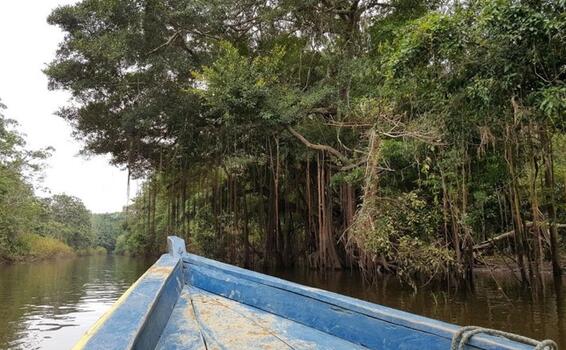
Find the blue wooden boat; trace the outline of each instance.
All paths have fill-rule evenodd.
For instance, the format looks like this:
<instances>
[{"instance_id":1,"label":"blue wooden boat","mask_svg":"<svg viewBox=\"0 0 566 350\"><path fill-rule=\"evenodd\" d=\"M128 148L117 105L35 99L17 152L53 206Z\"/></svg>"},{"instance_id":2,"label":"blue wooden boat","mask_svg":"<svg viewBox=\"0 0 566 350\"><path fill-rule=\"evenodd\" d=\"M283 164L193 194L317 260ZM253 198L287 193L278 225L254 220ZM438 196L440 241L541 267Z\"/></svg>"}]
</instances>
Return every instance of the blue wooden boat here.
<instances>
[{"instance_id":1,"label":"blue wooden boat","mask_svg":"<svg viewBox=\"0 0 566 350\"><path fill-rule=\"evenodd\" d=\"M168 250L115 304L83 337L76 345L76 349L278 349L378 349L383 350L422 349L477 349L494 350L555 349L556 345L551 341L537 342L527 338L513 336L514 341L502 337L503 333L479 334L491 331L477 328L465 328L329 292L311 288L187 253L184 241L177 237L168 237Z\"/></svg>"}]
</instances>

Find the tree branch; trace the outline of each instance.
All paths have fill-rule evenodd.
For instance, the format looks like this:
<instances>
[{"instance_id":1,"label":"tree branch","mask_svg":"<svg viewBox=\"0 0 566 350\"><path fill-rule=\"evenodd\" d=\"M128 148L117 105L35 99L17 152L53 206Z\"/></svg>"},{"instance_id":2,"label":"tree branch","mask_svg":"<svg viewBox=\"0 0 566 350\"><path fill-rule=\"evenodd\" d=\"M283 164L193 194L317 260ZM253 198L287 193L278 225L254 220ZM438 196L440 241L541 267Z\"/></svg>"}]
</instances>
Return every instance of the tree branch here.
<instances>
[{"instance_id":1,"label":"tree branch","mask_svg":"<svg viewBox=\"0 0 566 350\"><path fill-rule=\"evenodd\" d=\"M330 146L326 145L318 144L314 144L309 141L302 135L290 126L287 126L287 130L307 147L313 149L327 152L331 154L340 160L344 164L350 164L350 161L344 155L334 148Z\"/></svg>"},{"instance_id":2,"label":"tree branch","mask_svg":"<svg viewBox=\"0 0 566 350\"><path fill-rule=\"evenodd\" d=\"M180 32L181 31L176 31L174 34L169 37L167 41L155 48L148 52L148 55L154 54L155 53L164 47L168 46L179 36Z\"/></svg>"}]
</instances>

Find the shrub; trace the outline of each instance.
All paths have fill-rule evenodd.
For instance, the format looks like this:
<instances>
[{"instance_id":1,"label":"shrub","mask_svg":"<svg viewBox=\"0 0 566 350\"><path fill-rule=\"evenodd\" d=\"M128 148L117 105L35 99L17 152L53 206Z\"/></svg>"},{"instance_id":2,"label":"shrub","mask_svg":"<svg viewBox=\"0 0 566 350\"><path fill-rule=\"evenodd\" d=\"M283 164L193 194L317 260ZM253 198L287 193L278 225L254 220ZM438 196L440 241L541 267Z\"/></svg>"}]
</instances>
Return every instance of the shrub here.
<instances>
[{"instance_id":1,"label":"shrub","mask_svg":"<svg viewBox=\"0 0 566 350\"><path fill-rule=\"evenodd\" d=\"M77 254L80 256L84 256L101 255L105 255L109 252L103 247L99 246L95 247L90 247L77 250Z\"/></svg>"},{"instance_id":2,"label":"shrub","mask_svg":"<svg viewBox=\"0 0 566 350\"><path fill-rule=\"evenodd\" d=\"M75 254L72 248L64 243L56 239L48 237L44 237L36 234L27 233L19 236L18 239L19 246L22 248L21 251L24 255L29 257L34 260L41 260L50 258L71 257L75 255Z\"/></svg>"}]
</instances>

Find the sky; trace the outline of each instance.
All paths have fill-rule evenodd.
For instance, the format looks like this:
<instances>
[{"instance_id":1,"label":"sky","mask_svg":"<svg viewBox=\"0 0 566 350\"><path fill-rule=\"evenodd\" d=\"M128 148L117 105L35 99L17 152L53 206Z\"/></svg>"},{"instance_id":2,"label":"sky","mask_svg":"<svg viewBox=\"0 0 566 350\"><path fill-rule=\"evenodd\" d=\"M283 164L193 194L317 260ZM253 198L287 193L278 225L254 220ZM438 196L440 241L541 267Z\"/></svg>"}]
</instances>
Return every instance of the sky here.
<instances>
[{"instance_id":1,"label":"sky","mask_svg":"<svg viewBox=\"0 0 566 350\"><path fill-rule=\"evenodd\" d=\"M55 148L52 157L48 159L42 186L48 188L51 194L62 193L78 197L84 202L88 209L95 213L120 211L127 202L127 172L109 164L110 156L92 156L87 158L78 155L83 144L72 137L72 128L54 113L69 100L69 94L63 91L49 91L47 87L47 79L41 70L54 58L58 43L63 39L63 34L58 28L47 24L46 19L50 12L57 6L77 2L72 0L0 0L0 100L8 107L3 114L8 118L17 120L20 125L18 130L26 135L29 150L51 146ZM132 182L130 197L134 195L138 186L138 182ZM44 196L50 193L39 192L38 195Z\"/></svg>"}]
</instances>

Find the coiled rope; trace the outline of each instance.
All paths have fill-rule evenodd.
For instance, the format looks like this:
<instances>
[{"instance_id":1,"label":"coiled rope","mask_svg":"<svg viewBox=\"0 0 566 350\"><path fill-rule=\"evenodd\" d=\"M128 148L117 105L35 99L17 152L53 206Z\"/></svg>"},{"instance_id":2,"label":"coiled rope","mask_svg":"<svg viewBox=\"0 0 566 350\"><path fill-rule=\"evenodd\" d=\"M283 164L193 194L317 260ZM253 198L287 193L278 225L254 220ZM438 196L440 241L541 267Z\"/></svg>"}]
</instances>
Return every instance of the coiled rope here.
<instances>
[{"instance_id":1,"label":"coiled rope","mask_svg":"<svg viewBox=\"0 0 566 350\"><path fill-rule=\"evenodd\" d=\"M525 344L534 346L534 350L558 350L557 344L551 340L544 340L540 341L519 335L498 330L474 326L466 326L459 329L453 336L450 350L464 350L466 345L470 339L472 337L477 334L485 334L504 338Z\"/></svg>"}]
</instances>

